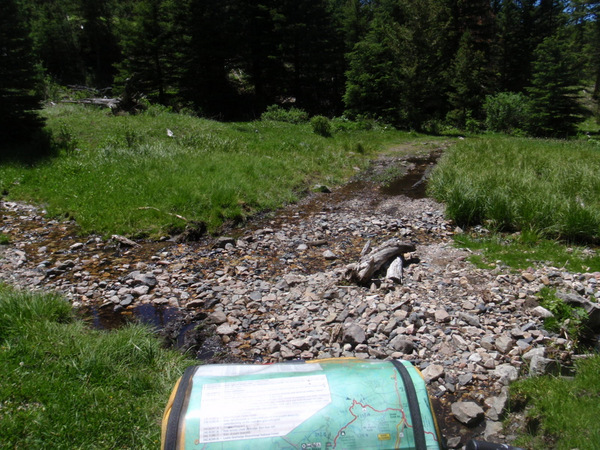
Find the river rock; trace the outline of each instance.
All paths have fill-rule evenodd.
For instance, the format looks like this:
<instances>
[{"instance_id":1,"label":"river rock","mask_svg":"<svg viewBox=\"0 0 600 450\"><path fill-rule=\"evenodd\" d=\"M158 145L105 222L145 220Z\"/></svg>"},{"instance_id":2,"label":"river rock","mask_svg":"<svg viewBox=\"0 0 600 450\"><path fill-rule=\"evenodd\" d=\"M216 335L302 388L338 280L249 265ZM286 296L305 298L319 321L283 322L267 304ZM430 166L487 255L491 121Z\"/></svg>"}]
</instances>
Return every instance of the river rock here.
<instances>
[{"instance_id":1,"label":"river rock","mask_svg":"<svg viewBox=\"0 0 600 450\"><path fill-rule=\"evenodd\" d=\"M294 339L289 342L289 343L291 347L301 350L307 350L310 348L310 344L304 339Z\"/></svg>"},{"instance_id":2,"label":"river rock","mask_svg":"<svg viewBox=\"0 0 600 450\"><path fill-rule=\"evenodd\" d=\"M482 327L480 323L479 318L473 315L462 312L458 312L458 318L462 320L466 323L472 326L478 327Z\"/></svg>"},{"instance_id":3,"label":"river rock","mask_svg":"<svg viewBox=\"0 0 600 450\"><path fill-rule=\"evenodd\" d=\"M452 404L451 409L452 413L457 420L467 426L472 427L476 425L482 421L484 417L484 412L482 408L474 402L457 402Z\"/></svg>"},{"instance_id":4,"label":"river rock","mask_svg":"<svg viewBox=\"0 0 600 450\"><path fill-rule=\"evenodd\" d=\"M593 331L600 331L600 306L598 303L592 302L579 295L575 294L558 291L555 295L571 306L583 308L588 314L588 318L586 321L587 326Z\"/></svg>"},{"instance_id":5,"label":"river rock","mask_svg":"<svg viewBox=\"0 0 600 450\"><path fill-rule=\"evenodd\" d=\"M515 342L512 338L504 334L497 337L496 336L495 343L495 347L501 352L505 354L509 352L513 347L515 343Z\"/></svg>"},{"instance_id":6,"label":"river rock","mask_svg":"<svg viewBox=\"0 0 600 450\"><path fill-rule=\"evenodd\" d=\"M344 328L343 333L343 342L355 345L364 343L366 340L366 336L365 332L362 327L354 323Z\"/></svg>"},{"instance_id":7,"label":"river rock","mask_svg":"<svg viewBox=\"0 0 600 450\"><path fill-rule=\"evenodd\" d=\"M227 316L226 315L223 311L219 310L212 313L207 317L207 321L210 323L218 325L224 324L227 320Z\"/></svg>"},{"instance_id":8,"label":"river rock","mask_svg":"<svg viewBox=\"0 0 600 450\"><path fill-rule=\"evenodd\" d=\"M445 219L443 206L430 199L411 199L405 196L381 196L370 183L364 191L340 191L340 196L314 196L271 215L254 219L240 229L236 241L219 248L211 238L191 244L164 239L160 244L141 241L130 247L93 236L83 241L72 222L49 219L41 209L0 199L0 233L10 236L11 244L0 246L0 280L16 286L61 292L73 305L96 306L103 303L123 309L121 304L139 286L151 288L134 301L180 308L208 317L205 322L218 326L214 338L225 342L228 356L247 362L259 355L268 363L304 357L350 356L381 359L405 358L424 368L440 365L445 370L432 384L438 395L467 393L479 401L500 396L500 388L518 375L518 368L531 363L530 349L552 344L568 357L574 347L571 339L546 332L534 298L543 285L588 301L600 299L600 274L578 273L533 262L524 277L498 262L494 269L476 268L469 261L470 253L453 245L454 225ZM347 285L344 264L353 262L389 240L399 239L412 245L403 257L403 285L384 281L385 265L363 284ZM343 264L323 258L325 248L334 253ZM71 255L73 265L57 269L61 259ZM473 227L472 232L487 235L485 228ZM71 245L86 242L74 252ZM589 248L590 257L598 252Z\"/></svg>"},{"instance_id":9,"label":"river rock","mask_svg":"<svg viewBox=\"0 0 600 450\"><path fill-rule=\"evenodd\" d=\"M121 300L120 298L119 305L123 307L124 307L128 306L132 304L134 299L133 295L130 294L126 294Z\"/></svg>"},{"instance_id":10,"label":"river rock","mask_svg":"<svg viewBox=\"0 0 600 450\"><path fill-rule=\"evenodd\" d=\"M444 376L444 366L437 364L431 364L425 368L422 372L423 377L426 383L431 383L439 378Z\"/></svg>"},{"instance_id":11,"label":"river rock","mask_svg":"<svg viewBox=\"0 0 600 450\"><path fill-rule=\"evenodd\" d=\"M415 347L414 343L410 340L400 335L392 339L389 344L391 348L406 355L410 354L414 351Z\"/></svg>"},{"instance_id":12,"label":"river rock","mask_svg":"<svg viewBox=\"0 0 600 450\"><path fill-rule=\"evenodd\" d=\"M522 355L522 359L527 362L530 363L533 357L536 356L540 357L544 357L546 352L545 347L538 347L530 350L524 354Z\"/></svg>"},{"instance_id":13,"label":"river rock","mask_svg":"<svg viewBox=\"0 0 600 450\"><path fill-rule=\"evenodd\" d=\"M509 364L502 364L498 366L492 372L493 375L498 378L501 384L506 385L518 379L519 371L517 368Z\"/></svg>"},{"instance_id":14,"label":"river rock","mask_svg":"<svg viewBox=\"0 0 600 450\"><path fill-rule=\"evenodd\" d=\"M444 323L449 322L451 318L449 314L443 309L439 309L435 311L435 320L438 322Z\"/></svg>"},{"instance_id":15,"label":"river rock","mask_svg":"<svg viewBox=\"0 0 600 450\"><path fill-rule=\"evenodd\" d=\"M544 357L534 353L530 361L529 368L529 375L533 377L538 376L544 375L550 373L557 373L559 370L559 366L556 360Z\"/></svg>"},{"instance_id":16,"label":"river rock","mask_svg":"<svg viewBox=\"0 0 600 450\"><path fill-rule=\"evenodd\" d=\"M141 284L152 288L156 286L158 282L156 276L152 273L142 273L138 271L135 271L129 274L129 278L133 280L134 284Z\"/></svg>"},{"instance_id":17,"label":"river rock","mask_svg":"<svg viewBox=\"0 0 600 450\"><path fill-rule=\"evenodd\" d=\"M489 419L496 421L501 419L505 411L508 401L508 388L504 387L501 392L500 395L492 397L487 398L484 402L487 408L488 408L485 414Z\"/></svg>"},{"instance_id":18,"label":"river rock","mask_svg":"<svg viewBox=\"0 0 600 450\"><path fill-rule=\"evenodd\" d=\"M323 252L323 257L327 260L334 260L338 258L338 256L330 250L327 250Z\"/></svg>"},{"instance_id":19,"label":"river rock","mask_svg":"<svg viewBox=\"0 0 600 450\"><path fill-rule=\"evenodd\" d=\"M551 318L549 317L554 317L553 313L547 309L541 306L537 306L531 310L531 312L534 316L539 317L542 319Z\"/></svg>"},{"instance_id":20,"label":"river rock","mask_svg":"<svg viewBox=\"0 0 600 450\"><path fill-rule=\"evenodd\" d=\"M132 289L132 293L135 297L139 297L148 294L150 287L146 285L139 285Z\"/></svg>"},{"instance_id":21,"label":"river rock","mask_svg":"<svg viewBox=\"0 0 600 450\"><path fill-rule=\"evenodd\" d=\"M217 334L222 335L232 335L236 333L236 330L230 324L226 323L225 323L216 328L216 332Z\"/></svg>"},{"instance_id":22,"label":"river rock","mask_svg":"<svg viewBox=\"0 0 600 450\"><path fill-rule=\"evenodd\" d=\"M215 243L215 246L219 248L224 248L228 245L235 245L236 241L234 238L225 236L221 236L219 237L218 237Z\"/></svg>"},{"instance_id":23,"label":"river rock","mask_svg":"<svg viewBox=\"0 0 600 450\"><path fill-rule=\"evenodd\" d=\"M494 442L502 436L503 430L503 426L501 422L496 421L492 420L488 420L485 425L484 436L485 441Z\"/></svg>"}]
</instances>

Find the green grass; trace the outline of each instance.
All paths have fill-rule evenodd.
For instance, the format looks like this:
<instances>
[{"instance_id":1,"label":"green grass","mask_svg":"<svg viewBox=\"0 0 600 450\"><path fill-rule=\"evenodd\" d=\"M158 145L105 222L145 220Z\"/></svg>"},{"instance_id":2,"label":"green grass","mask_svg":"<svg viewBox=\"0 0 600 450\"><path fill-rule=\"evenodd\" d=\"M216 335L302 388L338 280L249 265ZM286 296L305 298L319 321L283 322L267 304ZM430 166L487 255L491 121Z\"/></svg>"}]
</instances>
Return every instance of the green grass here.
<instances>
[{"instance_id":1,"label":"green grass","mask_svg":"<svg viewBox=\"0 0 600 450\"><path fill-rule=\"evenodd\" d=\"M522 380L511 385L511 398L526 402L530 408L527 413L529 424L528 431L513 444L532 450L553 448L560 449L584 449L599 448L600 438L600 424L598 420L600 416L600 357L596 355L591 359L580 362L577 366L577 373L573 380L564 379L547 376Z\"/></svg>"},{"instance_id":2,"label":"green grass","mask_svg":"<svg viewBox=\"0 0 600 450\"><path fill-rule=\"evenodd\" d=\"M8 235L1 233L0 234L0 245L8 245L10 242L10 238Z\"/></svg>"},{"instance_id":3,"label":"green grass","mask_svg":"<svg viewBox=\"0 0 600 450\"><path fill-rule=\"evenodd\" d=\"M516 230L533 231L542 236L581 242L598 242L600 235L600 147L592 141L553 141L500 137L489 137L463 141L450 149L443 157L433 173L429 186L430 195L447 205L447 215L462 226L483 223L488 227L500 230Z\"/></svg>"},{"instance_id":4,"label":"green grass","mask_svg":"<svg viewBox=\"0 0 600 450\"><path fill-rule=\"evenodd\" d=\"M71 306L57 295L43 295L24 293L0 285L0 399L0 448L103 449L112 448L146 449L159 447L161 417L171 389L185 367L191 363L175 352L162 349L160 343L147 327L134 325L112 332L90 330L80 321L73 320Z\"/></svg>"},{"instance_id":5,"label":"green grass","mask_svg":"<svg viewBox=\"0 0 600 450\"><path fill-rule=\"evenodd\" d=\"M221 123L173 113L154 107L137 116L114 116L105 111L73 105L61 105L44 110L48 126L63 149L59 157L49 159L31 167L15 164L5 164L0 167L0 191L8 191L9 198L44 204L50 214L74 217L84 233L143 235L158 235L182 230L187 223L174 215L180 215L189 220L206 222L212 231L227 221L239 221L261 210L270 210L295 200L315 183L335 186L368 162L369 155L394 143L415 138L408 134L390 130L361 130L338 132L331 137L321 137L312 132L310 125L267 121L247 123ZM167 136L167 129L171 130L173 137Z\"/></svg>"},{"instance_id":6,"label":"green grass","mask_svg":"<svg viewBox=\"0 0 600 450\"><path fill-rule=\"evenodd\" d=\"M478 251L469 258L479 268L494 268L498 262L515 269L524 269L541 265L563 268L572 272L590 272L600 271L600 255L586 247L567 245L556 240L540 238L536 233L526 232L516 234L509 234L493 233L487 236L476 235L467 233L455 235L454 239L457 246Z\"/></svg>"},{"instance_id":7,"label":"green grass","mask_svg":"<svg viewBox=\"0 0 600 450\"><path fill-rule=\"evenodd\" d=\"M590 319L584 308L579 308L573 307L556 296L556 290L545 287L538 293L539 302L541 306L552 312L553 316L544 320L544 329L558 333L562 331L573 341L576 348L578 347L582 334L585 330L585 324Z\"/></svg>"}]
</instances>

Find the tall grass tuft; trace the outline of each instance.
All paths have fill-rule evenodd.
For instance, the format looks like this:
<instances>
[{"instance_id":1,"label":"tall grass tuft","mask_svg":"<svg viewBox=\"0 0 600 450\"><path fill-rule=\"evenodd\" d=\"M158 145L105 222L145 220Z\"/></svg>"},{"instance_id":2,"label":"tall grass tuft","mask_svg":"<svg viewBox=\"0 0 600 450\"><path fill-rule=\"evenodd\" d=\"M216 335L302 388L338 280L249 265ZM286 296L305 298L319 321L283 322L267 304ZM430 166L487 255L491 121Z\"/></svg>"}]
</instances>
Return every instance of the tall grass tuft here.
<instances>
[{"instance_id":1,"label":"tall grass tuft","mask_svg":"<svg viewBox=\"0 0 600 450\"><path fill-rule=\"evenodd\" d=\"M597 242L600 236L600 151L591 143L579 141L548 141L497 137L463 142L450 149L444 156L433 173L429 186L429 193L438 200L446 203L448 216L462 226L481 224L503 231L528 230L545 237L558 238L579 242Z\"/></svg>"},{"instance_id":2,"label":"tall grass tuft","mask_svg":"<svg viewBox=\"0 0 600 450\"><path fill-rule=\"evenodd\" d=\"M0 286L0 424L0 441L2 448L53 448L86 449L125 448L146 449L159 447L161 414L176 379L190 362L177 353L162 349L159 341L146 326L133 325L111 332L90 330L80 321L73 320L69 304L55 295L27 294Z\"/></svg>"},{"instance_id":3,"label":"tall grass tuft","mask_svg":"<svg viewBox=\"0 0 600 450\"><path fill-rule=\"evenodd\" d=\"M31 323L46 322L68 323L73 319L72 309L69 303L56 294L49 294L43 297L24 291L16 291L0 284L0 342L5 339L21 332L24 327Z\"/></svg>"}]
</instances>

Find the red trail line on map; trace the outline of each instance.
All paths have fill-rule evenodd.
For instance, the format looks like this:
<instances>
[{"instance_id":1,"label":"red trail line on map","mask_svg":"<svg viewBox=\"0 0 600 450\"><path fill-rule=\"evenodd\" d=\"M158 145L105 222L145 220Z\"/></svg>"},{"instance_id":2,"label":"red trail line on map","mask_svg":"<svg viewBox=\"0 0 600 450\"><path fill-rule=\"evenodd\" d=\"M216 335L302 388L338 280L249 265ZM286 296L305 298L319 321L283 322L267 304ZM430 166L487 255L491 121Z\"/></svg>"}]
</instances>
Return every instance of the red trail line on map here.
<instances>
[{"instance_id":1,"label":"red trail line on map","mask_svg":"<svg viewBox=\"0 0 600 450\"><path fill-rule=\"evenodd\" d=\"M401 412L403 418L403 422L405 422L406 418L403 410L398 408L387 408L383 410L378 410L370 405L361 403L354 399L352 404L348 409L350 413L353 417L353 419L340 429L334 439L333 444L333 448L335 448L337 444L337 440L340 436L342 432L358 419L358 417L352 410L356 405L360 405L363 408L368 408L378 413L383 413L389 411L396 411Z\"/></svg>"}]
</instances>

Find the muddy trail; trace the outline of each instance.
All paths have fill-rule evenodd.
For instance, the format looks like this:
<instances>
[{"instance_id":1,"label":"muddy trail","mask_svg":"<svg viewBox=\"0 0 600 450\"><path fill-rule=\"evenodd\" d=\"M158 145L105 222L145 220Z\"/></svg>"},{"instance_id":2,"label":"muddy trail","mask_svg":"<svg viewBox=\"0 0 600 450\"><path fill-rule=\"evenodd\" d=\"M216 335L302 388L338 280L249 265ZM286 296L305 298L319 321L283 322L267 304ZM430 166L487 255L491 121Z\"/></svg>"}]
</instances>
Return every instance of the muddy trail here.
<instances>
[{"instance_id":1,"label":"muddy trail","mask_svg":"<svg viewBox=\"0 0 600 450\"><path fill-rule=\"evenodd\" d=\"M529 271L526 277L502 267L488 270L476 269L467 261L468 253L453 246L454 225L445 220L443 206L425 197L426 178L448 144L435 142L405 145L379 159L341 188L312 193L297 203L255 218L240 228L224 229L220 237L205 236L195 242L180 242L175 238L158 242L139 241L131 243L119 238L103 239L99 236L81 236L75 223L51 219L39 208L10 201L0 201L0 233L10 236L10 245L0 246L0 279L14 285L33 289L56 290L64 294L93 327L111 329L133 320L140 320L156 326L169 341L206 362L271 362L332 357L399 358L411 360L425 375L442 430L453 448L465 443L469 437L478 436L502 442L512 439L501 431L502 401L508 383L524 371L524 358L528 351L552 346L561 358L571 343L542 329L541 319L533 314L537 292L549 283L568 290L596 280L550 268ZM350 284L344 277L348 264L358 261L367 243L375 246L394 238L415 245L416 250L404 256L402 283L392 282L377 273L368 285ZM467 428L453 416L452 405L473 401L482 411Z\"/></svg>"}]
</instances>

